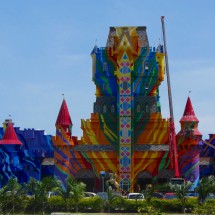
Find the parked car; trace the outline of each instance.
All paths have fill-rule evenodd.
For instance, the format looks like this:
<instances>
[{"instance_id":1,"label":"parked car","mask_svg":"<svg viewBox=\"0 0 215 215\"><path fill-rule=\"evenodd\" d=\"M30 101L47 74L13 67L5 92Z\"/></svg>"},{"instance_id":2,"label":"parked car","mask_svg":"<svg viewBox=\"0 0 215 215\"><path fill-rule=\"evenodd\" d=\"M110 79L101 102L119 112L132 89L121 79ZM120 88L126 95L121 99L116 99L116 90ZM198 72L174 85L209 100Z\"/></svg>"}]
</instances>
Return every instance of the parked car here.
<instances>
[{"instance_id":1,"label":"parked car","mask_svg":"<svg viewBox=\"0 0 215 215\"><path fill-rule=\"evenodd\" d=\"M48 192L47 193L47 197L49 198L54 196L58 196L57 192L50 191Z\"/></svg>"},{"instance_id":2,"label":"parked car","mask_svg":"<svg viewBox=\"0 0 215 215\"><path fill-rule=\"evenodd\" d=\"M86 198L91 197L95 197L96 195L96 193L90 192L84 192L84 197Z\"/></svg>"},{"instance_id":3,"label":"parked car","mask_svg":"<svg viewBox=\"0 0 215 215\"><path fill-rule=\"evenodd\" d=\"M99 192L97 193L96 194L96 195L105 200L108 200L108 193L106 192ZM120 192L112 192L112 196L122 196L122 193Z\"/></svg>"},{"instance_id":4,"label":"parked car","mask_svg":"<svg viewBox=\"0 0 215 215\"><path fill-rule=\"evenodd\" d=\"M141 193L129 193L127 197L127 199L132 199L139 200L143 200L144 199L144 195Z\"/></svg>"},{"instance_id":5,"label":"parked car","mask_svg":"<svg viewBox=\"0 0 215 215\"><path fill-rule=\"evenodd\" d=\"M163 193L155 192L151 195L156 198L163 199L164 198L164 194Z\"/></svg>"},{"instance_id":6,"label":"parked car","mask_svg":"<svg viewBox=\"0 0 215 215\"><path fill-rule=\"evenodd\" d=\"M207 199L215 199L215 194L211 193L209 193L207 197Z\"/></svg>"},{"instance_id":7,"label":"parked car","mask_svg":"<svg viewBox=\"0 0 215 215\"><path fill-rule=\"evenodd\" d=\"M199 196L198 193L192 192L188 192L188 194L187 192L185 196L188 197L198 197Z\"/></svg>"},{"instance_id":8,"label":"parked car","mask_svg":"<svg viewBox=\"0 0 215 215\"><path fill-rule=\"evenodd\" d=\"M97 193L96 194L96 195L105 200L108 200L108 196L107 192L99 192Z\"/></svg>"},{"instance_id":9,"label":"parked car","mask_svg":"<svg viewBox=\"0 0 215 215\"><path fill-rule=\"evenodd\" d=\"M165 199L176 199L177 197L175 193L165 193L164 198Z\"/></svg>"}]
</instances>

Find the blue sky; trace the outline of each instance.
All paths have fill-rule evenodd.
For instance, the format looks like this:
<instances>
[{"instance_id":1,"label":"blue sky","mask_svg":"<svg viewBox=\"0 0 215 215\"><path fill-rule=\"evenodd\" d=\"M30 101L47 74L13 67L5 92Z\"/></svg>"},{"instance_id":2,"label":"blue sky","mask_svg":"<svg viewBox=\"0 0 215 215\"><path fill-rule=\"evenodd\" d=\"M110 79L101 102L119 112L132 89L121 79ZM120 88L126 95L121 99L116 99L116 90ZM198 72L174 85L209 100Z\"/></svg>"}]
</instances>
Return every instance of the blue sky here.
<instances>
[{"instance_id":1,"label":"blue sky","mask_svg":"<svg viewBox=\"0 0 215 215\"><path fill-rule=\"evenodd\" d=\"M95 87L91 77L91 59L90 54L96 42L99 47L105 46L108 33L110 26L147 26L148 37L151 46L157 46L162 37L160 16L165 15L165 22L170 71L176 130L179 131L179 121L183 113L189 91L196 115L199 120L199 129L207 139L209 133L215 133L215 102L213 90L215 75L215 1L205 1L199 0L191 1L183 0L179 1L165 0L136 0L132 1L124 0L81 0L77 1L71 0L39 0L35 1L23 0L14 0L12 1L0 1L0 115L0 124L10 115L16 126L22 129L27 128L43 129L49 134L55 135L55 123L62 101L62 94L64 92L73 123L73 135L81 137L82 133L80 126L81 119L88 119L93 111L93 103L95 99ZM169 113L166 85L166 80L160 88L161 101L163 117L168 119Z\"/></svg>"}]
</instances>

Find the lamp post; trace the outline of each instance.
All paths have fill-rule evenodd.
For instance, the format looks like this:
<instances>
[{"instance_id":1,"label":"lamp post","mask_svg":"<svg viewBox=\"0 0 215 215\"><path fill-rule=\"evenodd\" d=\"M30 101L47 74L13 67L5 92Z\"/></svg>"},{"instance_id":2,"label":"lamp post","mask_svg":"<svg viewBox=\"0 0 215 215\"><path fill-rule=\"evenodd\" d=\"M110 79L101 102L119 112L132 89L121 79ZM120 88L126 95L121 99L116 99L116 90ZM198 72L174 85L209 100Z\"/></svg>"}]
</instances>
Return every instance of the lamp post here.
<instances>
[{"instance_id":1,"label":"lamp post","mask_svg":"<svg viewBox=\"0 0 215 215\"><path fill-rule=\"evenodd\" d=\"M102 192L104 192L104 183L105 171L100 171L100 175L102 179Z\"/></svg>"}]
</instances>

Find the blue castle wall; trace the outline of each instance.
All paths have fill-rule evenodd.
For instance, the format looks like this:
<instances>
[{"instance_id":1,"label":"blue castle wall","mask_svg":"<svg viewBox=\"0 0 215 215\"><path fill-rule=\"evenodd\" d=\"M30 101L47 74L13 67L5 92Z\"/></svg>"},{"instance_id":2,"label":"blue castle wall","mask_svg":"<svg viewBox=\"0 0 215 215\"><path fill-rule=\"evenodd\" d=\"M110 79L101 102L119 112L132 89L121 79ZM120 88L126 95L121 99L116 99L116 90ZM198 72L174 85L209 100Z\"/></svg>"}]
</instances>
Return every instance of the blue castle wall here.
<instances>
[{"instance_id":1,"label":"blue castle wall","mask_svg":"<svg viewBox=\"0 0 215 215\"><path fill-rule=\"evenodd\" d=\"M46 135L43 130L39 130L29 129L20 130L20 129L16 127L14 128L19 139L22 143L22 145L0 145L0 187L7 183L10 177L16 177L20 183L24 183L28 181L30 177L34 177L35 179L39 180L44 177L49 176L54 176L54 165L44 165L44 160L48 158L53 158L54 154L53 148L53 144L51 139L51 135ZM4 129L0 126L0 138L1 140L4 133Z\"/></svg>"}]
</instances>

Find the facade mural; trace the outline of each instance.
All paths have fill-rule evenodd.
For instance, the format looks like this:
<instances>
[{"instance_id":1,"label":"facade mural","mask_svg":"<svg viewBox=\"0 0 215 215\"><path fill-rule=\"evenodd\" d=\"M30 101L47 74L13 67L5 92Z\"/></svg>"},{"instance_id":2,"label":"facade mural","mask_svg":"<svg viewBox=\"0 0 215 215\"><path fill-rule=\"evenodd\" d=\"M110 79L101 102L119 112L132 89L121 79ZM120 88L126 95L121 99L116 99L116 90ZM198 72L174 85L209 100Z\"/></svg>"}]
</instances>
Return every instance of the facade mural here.
<instances>
[{"instance_id":1,"label":"facade mural","mask_svg":"<svg viewBox=\"0 0 215 215\"><path fill-rule=\"evenodd\" d=\"M39 130L29 129L21 130L17 127L14 128L11 119L4 121L2 129L1 127L0 130L0 187L6 184L10 177L14 177L18 179L20 183L24 183L28 181L30 177L34 177L35 179L39 180L44 177L54 174L54 161L47 163L48 160L53 159L53 148L50 135L45 135L43 130Z\"/></svg>"},{"instance_id":2,"label":"facade mural","mask_svg":"<svg viewBox=\"0 0 215 215\"><path fill-rule=\"evenodd\" d=\"M147 36L146 27L110 27L106 47L99 48L95 46L91 54L92 60L92 79L95 85L95 93L96 97L90 119L81 120L81 127L83 134L80 140L72 134L72 121L64 98L56 122L56 136L45 135L43 131L38 131L31 129L22 131L18 128L14 128L12 121L6 121L0 131L0 173L1 187L11 177L16 177L24 184L31 176L39 180L47 175L51 175L59 179L64 183L67 177L71 176L86 183L89 191L101 191L105 182L111 181L111 176L114 176L120 190L126 192L143 189L146 184L165 182L174 176L174 171L170 165L169 144L169 120L162 118L159 90L165 75L164 60L165 56L162 45L156 47L150 47ZM178 156L180 173L183 178L192 181L195 186L202 175L214 174L214 160L215 154L214 149L204 144L201 140L202 135L198 130L198 122L189 96L184 113L180 121L182 129L177 133ZM211 144L215 145L215 136L211 134L209 140ZM187 136L187 131L193 131L192 136ZM5 135L7 129L10 129L9 136Z\"/></svg>"}]
</instances>

